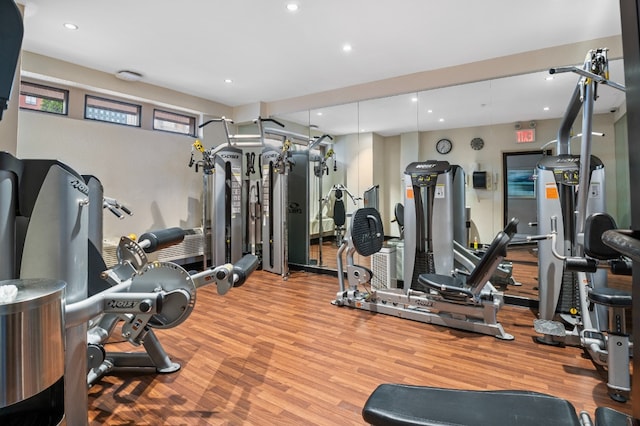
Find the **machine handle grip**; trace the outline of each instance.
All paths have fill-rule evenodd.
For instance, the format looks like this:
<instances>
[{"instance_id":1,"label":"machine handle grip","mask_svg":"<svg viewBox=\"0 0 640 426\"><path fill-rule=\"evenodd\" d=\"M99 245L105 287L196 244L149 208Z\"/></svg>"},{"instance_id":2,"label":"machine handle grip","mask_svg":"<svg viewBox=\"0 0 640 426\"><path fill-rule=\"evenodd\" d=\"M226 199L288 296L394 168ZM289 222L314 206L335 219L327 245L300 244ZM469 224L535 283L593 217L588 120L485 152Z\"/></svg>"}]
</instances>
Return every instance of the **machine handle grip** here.
<instances>
[{"instance_id":1,"label":"machine handle grip","mask_svg":"<svg viewBox=\"0 0 640 426\"><path fill-rule=\"evenodd\" d=\"M596 273L598 266L597 262L595 259L579 257L568 257L565 261L565 267L566 271L577 272L583 272Z\"/></svg>"},{"instance_id":2,"label":"machine handle grip","mask_svg":"<svg viewBox=\"0 0 640 426\"><path fill-rule=\"evenodd\" d=\"M285 128L285 125L282 123L272 118L263 118L259 117L258 119L254 120L254 122L260 121L261 122L272 122L279 126L283 128Z\"/></svg>"},{"instance_id":3,"label":"machine handle grip","mask_svg":"<svg viewBox=\"0 0 640 426\"><path fill-rule=\"evenodd\" d=\"M531 235L533 236L528 236L526 237L527 241L540 241L545 240L550 238L549 235Z\"/></svg>"},{"instance_id":4,"label":"machine handle grip","mask_svg":"<svg viewBox=\"0 0 640 426\"><path fill-rule=\"evenodd\" d=\"M139 240L141 246L147 254L181 242L184 241L185 231L177 226L172 228L164 229L163 230L151 231L140 236Z\"/></svg>"},{"instance_id":5,"label":"machine handle grip","mask_svg":"<svg viewBox=\"0 0 640 426\"><path fill-rule=\"evenodd\" d=\"M249 275L258 268L259 261L258 257L252 254L247 254L236 263L233 266L234 283L233 284L234 287L239 287L244 284Z\"/></svg>"}]
</instances>

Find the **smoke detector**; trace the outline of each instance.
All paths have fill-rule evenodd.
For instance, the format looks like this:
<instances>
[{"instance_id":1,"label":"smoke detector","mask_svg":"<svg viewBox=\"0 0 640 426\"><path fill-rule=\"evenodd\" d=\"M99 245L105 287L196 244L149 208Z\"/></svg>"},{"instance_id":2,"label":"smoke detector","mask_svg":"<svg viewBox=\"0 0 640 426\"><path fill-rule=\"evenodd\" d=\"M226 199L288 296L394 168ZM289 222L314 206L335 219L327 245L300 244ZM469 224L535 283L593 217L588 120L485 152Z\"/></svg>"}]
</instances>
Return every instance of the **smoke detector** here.
<instances>
[{"instance_id":1,"label":"smoke detector","mask_svg":"<svg viewBox=\"0 0 640 426\"><path fill-rule=\"evenodd\" d=\"M116 73L115 76L119 79L130 82L138 81L142 79L143 75L137 72L126 70L121 70Z\"/></svg>"}]
</instances>

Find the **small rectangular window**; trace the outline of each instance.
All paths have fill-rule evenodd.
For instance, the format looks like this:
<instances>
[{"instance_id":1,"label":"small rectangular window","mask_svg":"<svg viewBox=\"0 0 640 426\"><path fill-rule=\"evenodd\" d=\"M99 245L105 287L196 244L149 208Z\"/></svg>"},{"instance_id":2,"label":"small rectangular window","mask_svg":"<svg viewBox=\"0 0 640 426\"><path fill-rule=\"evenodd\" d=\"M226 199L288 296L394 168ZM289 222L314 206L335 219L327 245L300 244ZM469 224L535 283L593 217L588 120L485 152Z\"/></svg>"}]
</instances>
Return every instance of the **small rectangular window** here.
<instances>
[{"instance_id":1,"label":"small rectangular window","mask_svg":"<svg viewBox=\"0 0 640 426\"><path fill-rule=\"evenodd\" d=\"M195 130L196 117L155 109L154 108L153 121L153 129L158 130L182 134L196 137Z\"/></svg>"},{"instance_id":2,"label":"small rectangular window","mask_svg":"<svg viewBox=\"0 0 640 426\"><path fill-rule=\"evenodd\" d=\"M141 106L120 101L112 100L89 95L85 96L85 118L95 120L137 127L140 127L141 118Z\"/></svg>"},{"instance_id":3,"label":"small rectangular window","mask_svg":"<svg viewBox=\"0 0 640 426\"><path fill-rule=\"evenodd\" d=\"M67 115L68 96L69 92L67 90L26 82L21 82L20 86L19 107L22 109L26 109L64 115Z\"/></svg>"}]
</instances>

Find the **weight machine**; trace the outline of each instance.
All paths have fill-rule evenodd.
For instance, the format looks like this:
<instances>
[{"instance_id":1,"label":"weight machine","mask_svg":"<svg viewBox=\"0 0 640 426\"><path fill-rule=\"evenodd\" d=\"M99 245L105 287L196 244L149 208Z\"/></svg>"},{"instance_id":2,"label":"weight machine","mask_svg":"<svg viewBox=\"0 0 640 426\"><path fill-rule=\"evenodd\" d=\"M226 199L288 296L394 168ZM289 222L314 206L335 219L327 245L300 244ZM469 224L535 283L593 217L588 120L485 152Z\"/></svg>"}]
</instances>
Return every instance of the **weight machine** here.
<instances>
[{"instance_id":1,"label":"weight machine","mask_svg":"<svg viewBox=\"0 0 640 426\"><path fill-rule=\"evenodd\" d=\"M20 160L7 153L0 153L0 237L0 257L3 261L0 286L14 298L2 301L0 312L0 330L12 340L2 347L0 371L12 371L0 381L2 400L0 415L1 422L34 417L33 424L58 424L62 415L69 425L87 424L87 387L104 375L120 368L151 368L160 373L174 372L181 367L172 362L155 335L153 329L175 327L187 319L195 304L197 288L215 282L219 294L223 295L233 286L241 285L257 264L255 256L245 257L234 265L226 264L191 276L174 262L149 262L145 254L182 240L185 232L177 228L143 234L137 242L122 236L117 252L118 264L108 270L94 243L103 237L97 227L102 222L103 196L99 182L94 177L83 177L63 163L53 160ZM107 353L102 346L121 322L123 336L135 346L143 345L144 352L126 353ZM88 285L95 280L103 280L102 285ZM91 208L92 199L97 201L97 208Z\"/></svg>"},{"instance_id":2,"label":"weight machine","mask_svg":"<svg viewBox=\"0 0 640 426\"><path fill-rule=\"evenodd\" d=\"M337 161L335 151L330 147L323 155L312 157L310 157L310 161L314 162L313 171L318 183L317 190L318 188L318 211L316 216L318 221L318 265L323 266L323 258L322 251L323 247L324 229L323 213L325 205L323 194L323 177L329 174L328 160L333 159L333 169L334 173L337 172ZM323 135L317 138L309 145L309 151L320 146L324 139L329 138L331 141L334 138L329 135Z\"/></svg>"},{"instance_id":3,"label":"weight machine","mask_svg":"<svg viewBox=\"0 0 640 426\"><path fill-rule=\"evenodd\" d=\"M337 184L332 186L332 187L323 199L323 203L327 204L332 203L332 216L334 223L334 234L336 246L339 247L342 243L345 234L347 217L346 208L344 202L344 195L346 194L351 200L354 205L357 205L357 201L361 199L352 195L345 186L341 184Z\"/></svg>"},{"instance_id":4,"label":"weight machine","mask_svg":"<svg viewBox=\"0 0 640 426\"><path fill-rule=\"evenodd\" d=\"M606 270L595 268L594 259L611 259L610 254L598 249L585 251L586 244L596 245L587 240L587 219L598 213L604 212L604 166L600 160L591 154L593 105L597 98L598 83L620 90L625 88L609 80L607 49L595 49L588 52L582 67L552 68L549 73L574 72L580 76L558 133L556 155L543 158L538 165L536 184L538 211L538 225L542 235L527 238L532 241L538 241L539 275L539 317L534 323L535 330L543 335L537 341L547 344L561 343L583 347L595 363L607 368L609 395L617 401L625 402L630 389L628 337L623 329L608 324L607 317L611 318L613 306L623 307L631 304L630 295L612 294L606 283ZM582 109L581 155L570 155L570 128ZM595 237L599 239L604 225L597 225L601 230ZM616 341L612 347L608 341Z\"/></svg>"},{"instance_id":5,"label":"weight machine","mask_svg":"<svg viewBox=\"0 0 640 426\"><path fill-rule=\"evenodd\" d=\"M337 257L339 290L332 304L391 315L412 320L455 328L489 335L506 340L512 340L513 336L505 332L501 324L497 320L497 313L503 304L503 295L492 287L488 281L506 254L506 248L513 234L508 230L517 228L517 220L513 218L504 231L499 232L480 262L469 276L461 275L419 274L416 283L405 280L403 289L392 289L366 290L366 285L370 283L372 273L369 269L354 264L354 252L368 257L381 249L384 239L382 223L378 210L371 208L360 208L353 213L352 220L342 244L338 250ZM346 251L348 287L344 283L345 269L343 263L343 255ZM359 290L358 286L362 286L364 291Z\"/></svg>"},{"instance_id":6,"label":"weight machine","mask_svg":"<svg viewBox=\"0 0 640 426\"><path fill-rule=\"evenodd\" d=\"M200 140L196 140L192 146L189 168L195 166L195 171L202 167L203 177L203 184L202 201L203 205L202 216L203 233L206 242L210 228L210 249L212 264L220 264L237 262L242 257L243 249L242 184L242 150L231 145L228 127L229 120L223 118L209 120L199 126L201 128L213 123L217 125L223 142L213 148L205 149ZM202 152L202 159L197 161L194 158L194 151ZM207 248L205 248L203 267L208 268L207 253Z\"/></svg>"}]
</instances>

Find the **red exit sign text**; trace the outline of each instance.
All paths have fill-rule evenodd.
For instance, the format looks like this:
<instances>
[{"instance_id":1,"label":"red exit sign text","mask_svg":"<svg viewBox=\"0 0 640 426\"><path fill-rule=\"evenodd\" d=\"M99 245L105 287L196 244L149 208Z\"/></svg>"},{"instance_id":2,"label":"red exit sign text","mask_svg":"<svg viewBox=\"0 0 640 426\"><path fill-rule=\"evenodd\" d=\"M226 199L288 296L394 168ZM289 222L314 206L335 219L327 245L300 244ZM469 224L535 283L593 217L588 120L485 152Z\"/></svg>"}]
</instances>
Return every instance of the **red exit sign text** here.
<instances>
[{"instance_id":1,"label":"red exit sign text","mask_svg":"<svg viewBox=\"0 0 640 426\"><path fill-rule=\"evenodd\" d=\"M516 131L516 142L519 143L526 143L535 142L535 129L522 129Z\"/></svg>"}]
</instances>

